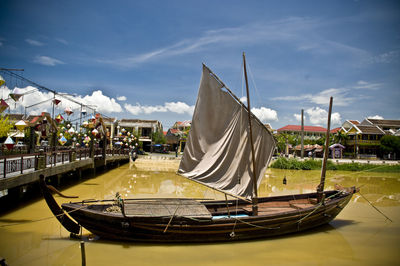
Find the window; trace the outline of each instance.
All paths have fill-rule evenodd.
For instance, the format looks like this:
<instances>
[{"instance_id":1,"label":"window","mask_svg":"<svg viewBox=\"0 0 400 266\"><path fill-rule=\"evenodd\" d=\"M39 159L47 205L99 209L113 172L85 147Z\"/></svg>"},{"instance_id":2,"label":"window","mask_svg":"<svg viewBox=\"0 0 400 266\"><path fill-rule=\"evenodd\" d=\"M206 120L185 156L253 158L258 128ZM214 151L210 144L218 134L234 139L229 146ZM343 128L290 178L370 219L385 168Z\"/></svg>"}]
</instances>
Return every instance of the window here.
<instances>
[{"instance_id":1,"label":"window","mask_svg":"<svg viewBox=\"0 0 400 266\"><path fill-rule=\"evenodd\" d=\"M151 128L142 128L142 130L141 128L142 132L141 136L144 137L150 137L152 129L151 131Z\"/></svg>"}]
</instances>

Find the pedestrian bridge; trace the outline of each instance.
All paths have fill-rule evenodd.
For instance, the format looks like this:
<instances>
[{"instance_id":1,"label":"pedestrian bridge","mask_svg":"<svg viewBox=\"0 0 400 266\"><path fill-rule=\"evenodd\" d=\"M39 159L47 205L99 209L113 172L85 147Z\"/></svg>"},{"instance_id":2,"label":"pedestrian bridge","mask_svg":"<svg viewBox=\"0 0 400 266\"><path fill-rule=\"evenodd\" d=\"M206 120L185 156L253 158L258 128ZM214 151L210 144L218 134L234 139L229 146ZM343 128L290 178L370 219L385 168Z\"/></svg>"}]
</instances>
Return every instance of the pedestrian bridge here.
<instances>
[{"instance_id":1,"label":"pedestrian bridge","mask_svg":"<svg viewBox=\"0 0 400 266\"><path fill-rule=\"evenodd\" d=\"M74 171L80 176L82 170L89 169L95 170L100 167L106 167L107 165L129 160L129 149L97 149L93 150L82 148L84 149L73 149L65 150L34 153L32 154L24 154L4 156L0 156L0 191L16 187L27 185L38 181L41 174L45 176L55 176Z\"/></svg>"}]
</instances>

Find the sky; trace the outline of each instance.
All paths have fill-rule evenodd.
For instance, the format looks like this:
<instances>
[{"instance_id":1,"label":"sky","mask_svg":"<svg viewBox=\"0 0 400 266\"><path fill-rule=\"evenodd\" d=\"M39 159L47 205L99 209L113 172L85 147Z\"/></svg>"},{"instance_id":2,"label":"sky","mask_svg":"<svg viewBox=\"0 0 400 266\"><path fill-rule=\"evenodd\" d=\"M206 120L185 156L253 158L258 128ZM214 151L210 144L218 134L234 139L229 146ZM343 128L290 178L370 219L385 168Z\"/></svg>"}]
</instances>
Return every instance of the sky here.
<instances>
[{"instance_id":1,"label":"sky","mask_svg":"<svg viewBox=\"0 0 400 266\"><path fill-rule=\"evenodd\" d=\"M191 120L201 76L203 62L240 98L244 99L242 52L246 53L252 111L265 123L269 123L275 129L291 124L299 124L302 108L305 115L305 125L326 127L329 96L333 97L332 127L337 127L347 120L362 120L368 117L388 119L400 119L400 1L289 1L206 1L151 1L56 1L2 0L0 20L0 67L25 69L16 73L42 86L68 95L75 100L91 106L107 117L134 119L158 119L166 130L177 121ZM11 112L39 113L44 110L51 112L51 101L30 107L36 103L52 98L54 94L41 90L35 90L35 86L0 72L7 84L1 88L0 97L7 98L10 92L28 93L16 103L8 100ZM61 113L70 106L74 112L71 119L80 113L80 107L64 99L54 112Z\"/></svg>"}]
</instances>

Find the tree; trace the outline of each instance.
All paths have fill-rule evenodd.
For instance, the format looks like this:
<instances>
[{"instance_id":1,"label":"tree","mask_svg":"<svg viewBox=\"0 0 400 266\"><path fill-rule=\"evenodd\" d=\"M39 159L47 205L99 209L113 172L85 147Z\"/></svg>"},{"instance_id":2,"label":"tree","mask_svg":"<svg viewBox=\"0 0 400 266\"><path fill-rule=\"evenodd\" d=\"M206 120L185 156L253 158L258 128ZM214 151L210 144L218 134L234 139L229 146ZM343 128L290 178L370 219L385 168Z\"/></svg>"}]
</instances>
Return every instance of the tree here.
<instances>
[{"instance_id":1,"label":"tree","mask_svg":"<svg viewBox=\"0 0 400 266\"><path fill-rule=\"evenodd\" d=\"M347 143L347 141L349 138L348 134L343 132L339 130L334 136L334 139L335 143L339 143L345 146Z\"/></svg>"},{"instance_id":2,"label":"tree","mask_svg":"<svg viewBox=\"0 0 400 266\"><path fill-rule=\"evenodd\" d=\"M8 135L8 134L13 127L13 124L9 122L9 118L10 117L1 115L0 118L0 138L9 136Z\"/></svg>"},{"instance_id":3,"label":"tree","mask_svg":"<svg viewBox=\"0 0 400 266\"><path fill-rule=\"evenodd\" d=\"M152 134L152 139L153 143L158 144L164 144L166 143L166 139L163 133L161 132L156 132Z\"/></svg>"},{"instance_id":4,"label":"tree","mask_svg":"<svg viewBox=\"0 0 400 266\"><path fill-rule=\"evenodd\" d=\"M380 141L380 149L384 154L388 154L392 153L397 155L395 156L399 156L400 152L400 137L396 136L388 135L386 135L382 137Z\"/></svg>"}]
</instances>

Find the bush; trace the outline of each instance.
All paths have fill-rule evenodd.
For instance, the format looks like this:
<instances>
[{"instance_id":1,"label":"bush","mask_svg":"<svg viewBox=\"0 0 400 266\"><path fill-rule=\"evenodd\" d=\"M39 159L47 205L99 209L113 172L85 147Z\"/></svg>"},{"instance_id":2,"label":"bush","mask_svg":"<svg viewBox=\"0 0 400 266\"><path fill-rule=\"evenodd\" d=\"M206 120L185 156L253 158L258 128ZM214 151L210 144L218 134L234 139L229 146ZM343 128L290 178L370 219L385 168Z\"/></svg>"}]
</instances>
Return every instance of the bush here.
<instances>
[{"instance_id":1,"label":"bush","mask_svg":"<svg viewBox=\"0 0 400 266\"><path fill-rule=\"evenodd\" d=\"M327 170L355 171L360 171L383 172L400 172L400 165L377 165L369 164L351 163L347 163L337 164L330 160L327 160ZM301 170L316 170L321 169L323 163L319 160L305 159L307 160L301 161L293 158L289 159L284 157L280 157L269 166L272 168L282 169Z\"/></svg>"}]
</instances>

